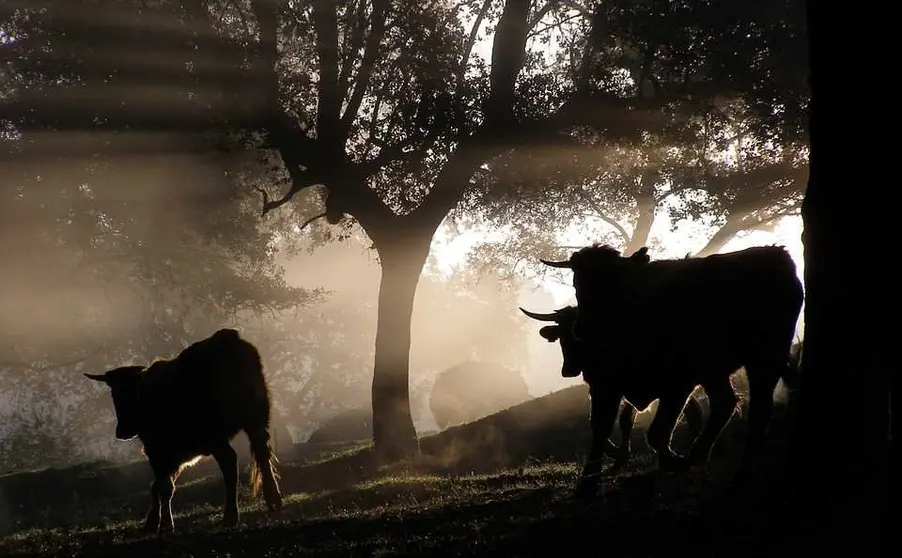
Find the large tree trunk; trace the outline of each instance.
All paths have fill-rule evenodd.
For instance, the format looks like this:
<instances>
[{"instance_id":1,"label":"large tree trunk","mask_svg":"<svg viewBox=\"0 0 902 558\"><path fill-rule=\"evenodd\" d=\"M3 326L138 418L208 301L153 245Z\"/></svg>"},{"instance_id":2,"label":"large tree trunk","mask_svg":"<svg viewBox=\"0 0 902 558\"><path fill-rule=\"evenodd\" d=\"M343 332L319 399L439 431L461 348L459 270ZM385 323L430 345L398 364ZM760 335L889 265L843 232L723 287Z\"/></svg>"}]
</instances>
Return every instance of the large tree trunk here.
<instances>
[{"instance_id":1,"label":"large tree trunk","mask_svg":"<svg viewBox=\"0 0 902 558\"><path fill-rule=\"evenodd\" d=\"M868 117L848 110L856 83L847 82L829 51L835 36L819 28L822 16L815 18L812 13L828 6L824 3L808 2L809 19L811 103L811 141L809 181L803 206L806 292L805 333L799 401L799 437L796 442L795 479L803 512L799 519L816 519L823 546L854 548L857 555L880 555L883 522L888 517L888 453L890 376L888 366L888 302L880 299L891 294L877 255L864 254L858 239L848 233L849 204L863 199L865 194L850 188L849 184L870 182L859 177L861 160L869 158L866 153L850 153L856 150L846 138L867 136L859 130ZM833 96L824 96L829 75ZM833 48L845 49L848 43ZM871 214L875 222L881 217Z\"/></svg>"},{"instance_id":2,"label":"large tree trunk","mask_svg":"<svg viewBox=\"0 0 902 558\"><path fill-rule=\"evenodd\" d=\"M418 452L418 441L410 410L409 393L409 360L412 312L417 285L428 254L432 236L430 232L407 234L394 233L376 243L382 270L378 304L378 317L375 350L374 376L372 385L373 431L375 449L381 458L387 461L397 461L415 456Z\"/></svg>"}]
</instances>

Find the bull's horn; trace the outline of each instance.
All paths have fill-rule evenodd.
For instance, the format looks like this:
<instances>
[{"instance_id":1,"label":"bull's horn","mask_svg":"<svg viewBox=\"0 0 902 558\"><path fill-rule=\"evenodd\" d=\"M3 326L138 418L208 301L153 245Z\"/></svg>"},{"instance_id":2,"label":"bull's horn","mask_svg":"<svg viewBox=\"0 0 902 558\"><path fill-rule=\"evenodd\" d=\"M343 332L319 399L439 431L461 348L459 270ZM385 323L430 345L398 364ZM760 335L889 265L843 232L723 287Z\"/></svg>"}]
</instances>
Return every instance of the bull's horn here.
<instances>
[{"instance_id":1,"label":"bull's horn","mask_svg":"<svg viewBox=\"0 0 902 558\"><path fill-rule=\"evenodd\" d=\"M553 261L542 259L540 257L540 262L551 267L560 268L567 268L567 269L571 268L571 264L569 260L559 261Z\"/></svg>"},{"instance_id":2,"label":"bull's horn","mask_svg":"<svg viewBox=\"0 0 902 558\"><path fill-rule=\"evenodd\" d=\"M529 317L539 321L557 321L558 317L558 312L542 314L532 312L520 307L519 308L522 312Z\"/></svg>"},{"instance_id":3,"label":"bull's horn","mask_svg":"<svg viewBox=\"0 0 902 558\"><path fill-rule=\"evenodd\" d=\"M93 380L102 382L106 382L106 378L105 375L101 374L96 374L84 373L84 375L88 378Z\"/></svg>"}]
</instances>

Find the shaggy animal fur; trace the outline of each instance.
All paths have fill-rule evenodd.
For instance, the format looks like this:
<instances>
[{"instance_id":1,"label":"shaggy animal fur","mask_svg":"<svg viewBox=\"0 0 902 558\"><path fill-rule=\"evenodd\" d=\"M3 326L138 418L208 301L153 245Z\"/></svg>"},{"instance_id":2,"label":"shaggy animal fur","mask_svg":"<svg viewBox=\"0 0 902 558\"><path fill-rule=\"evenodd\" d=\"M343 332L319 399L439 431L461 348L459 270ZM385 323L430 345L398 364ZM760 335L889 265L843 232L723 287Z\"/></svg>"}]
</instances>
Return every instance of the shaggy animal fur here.
<instances>
[{"instance_id":1,"label":"shaggy animal fur","mask_svg":"<svg viewBox=\"0 0 902 558\"><path fill-rule=\"evenodd\" d=\"M221 329L208 338L197 342L184 349L175 359L157 361L148 367L138 366L120 367L99 375L85 375L110 386L117 419L116 436L120 441L139 437L154 475L151 491L151 507L147 515L145 527L149 531L172 530L174 526L171 509L171 501L179 473L205 456L213 456L222 471L226 492L223 521L226 525L236 525L239 518L237 502L238 460L230 441L242 430L248 437L254 461L251 467L251 487L256 496L262 483L265 500L270 511L278 511L282 504L276 473L270 433L270 398L258 350L232 329Z\"/></svg>"}]
</instances>

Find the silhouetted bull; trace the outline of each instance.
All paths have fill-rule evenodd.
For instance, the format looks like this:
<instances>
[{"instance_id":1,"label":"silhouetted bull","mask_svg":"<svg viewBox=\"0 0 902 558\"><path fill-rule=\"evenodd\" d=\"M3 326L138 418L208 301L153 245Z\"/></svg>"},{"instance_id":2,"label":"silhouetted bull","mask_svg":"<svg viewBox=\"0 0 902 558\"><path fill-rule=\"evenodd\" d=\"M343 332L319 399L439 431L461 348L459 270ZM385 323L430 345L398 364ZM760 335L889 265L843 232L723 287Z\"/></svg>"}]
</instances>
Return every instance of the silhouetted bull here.
<instances>
[{"instance_id":1,"label":"silhouetted bull","mask_svg":"<svg viewBox=\"0 0 902 558\"><path fill-rule=\"evenodd\" d=\"M208 338L194 343L183 350L175 359L155 361L150 367L130 366L113 369L101 375L85 374L88 378L109 384L117 418L116 437L121 440L140 439L154 474L154 481L151 486L151 507L147 515L145 527L148 531L172 530L174 526L171 510L171 501L179 473L205 456L213 455L222 472L226 489L223 523L235 526L239 518L237 501L238 459L229 441L242 430L247 434L255 462L251 467L251 485L255 496L262 481L265 500L270 511L280 510L282 501L276 477L270 435L270 399L258 350L232 329L221 329Z\"/></svg>"},{"instance_id":2,"label":"silhouetted bull","mask_svg":"<svg viewBox=\"0 0 902 558\"><path fill-rule=\"evenodd\" d=\"M670 433L690 392L698 385L703 385L710 401L710 417L689 454L689 461L703 461L737 402L729 377L744 365L749 383L749 407L746 449L739 475L745 475L763 443L772 409L774 389L781 376L789 383L793 368L788 359L803 299L803 290L790 255L781 246L759 247L705 257L651 262L645 247L627 258L611 247L595 245L573 253L567 262L540 260L548 266L572 269L579 312L576 318L557 330L578 343L571 354L580 354L578 362L566 364L562 373L573 373L573 365L592 372L591 392L593 444L577 490L582 496L595 491L604 446L622 395L638 407L659 397L659 406L648 432L649 445L658 451L659 465L667 470L685 466L688 462L668 448Z\"/></svg>"},{"instance_id":3,"label":"silhouetted bull","mask_svg":"<svg viewBox=\"0 0 902 558\"><path fill-rule=\"evenodd\" d=\"M562 355L562 375L566 377L575 377L582 373L584 380L590 388L590 393L613 389L605 384L605 375L594 373L591 368L585 368L583 361L583 348L579 339L574 335L578 311L576 306L567 306L551 313L541 314L519 308L525 315L539 321L553 322L557 325L541 327L539 334L548 341L560 343ZM620 446L614 445L609 438L605 439L602 452L615 460L613 471L621 468L629 458L631 452L630 443L636 412L647 409L653 400L643 401L631 400L629 395L633 390L626 390L621 400L617 414L622 442ZM687 424L694 436L698 434L703 418L703 412L699 403L694 397L689 397L686 403L684 414ZM680 416L676 416L668 432L672 433ZM661 395L666 395L666 390L662 390Z\"/></svg>"}]
</instances>

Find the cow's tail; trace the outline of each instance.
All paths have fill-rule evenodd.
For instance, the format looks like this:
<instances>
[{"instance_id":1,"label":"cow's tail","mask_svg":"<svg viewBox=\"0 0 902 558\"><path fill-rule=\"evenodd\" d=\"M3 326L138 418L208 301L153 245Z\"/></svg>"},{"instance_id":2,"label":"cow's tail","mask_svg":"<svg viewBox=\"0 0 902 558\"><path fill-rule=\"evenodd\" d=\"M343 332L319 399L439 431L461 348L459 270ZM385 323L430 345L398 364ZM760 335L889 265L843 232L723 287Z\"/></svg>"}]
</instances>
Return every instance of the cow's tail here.
<instances>
[{"instance_id":1,"label":"cow's tail","mask_svg":"<svg viewBox=\"0 0 902 558\"><path fill-rule=\"evenodd\" d=\"M279 511L282 506L282 498L278 483L278 475L276 467L277 459L273 451L272 442L268 426L248 433L251 452L254 460L251 465L250 476L250 484L253 496L258 495L262 486L265 501L270 511Z\"/></svg>"}]
</instances>

